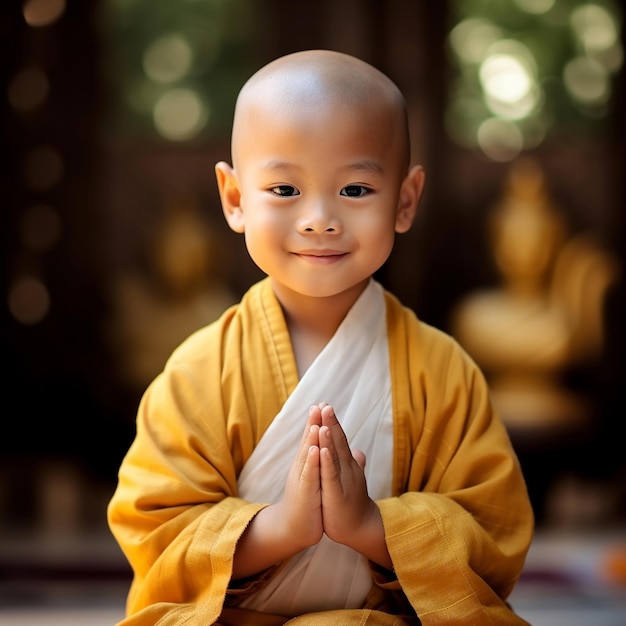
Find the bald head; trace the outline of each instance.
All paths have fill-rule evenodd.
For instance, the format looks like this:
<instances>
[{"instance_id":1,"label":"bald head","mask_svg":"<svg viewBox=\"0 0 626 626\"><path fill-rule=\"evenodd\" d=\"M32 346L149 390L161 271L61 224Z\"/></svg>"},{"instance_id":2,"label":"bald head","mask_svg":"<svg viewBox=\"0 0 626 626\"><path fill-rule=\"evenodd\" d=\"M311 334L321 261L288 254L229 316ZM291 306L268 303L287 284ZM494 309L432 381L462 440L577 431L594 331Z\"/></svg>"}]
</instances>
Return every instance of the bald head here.
<instances>
[{"instance_id":1,"label":"bald head","mask_svg":"<svg viewBox=\"0 0 626 626\"><path fill-rule=\"evenodd\" d=\"M307 50L280 57L261 68L242 87L236 103L232 138L233 161L237 161L237 152L241 141L250 141L251 121L262 112L291 119L298 117L305 125L308 119L325 115L332 115L334 110L347 111L362 118L367 130L372 131L372 124L379 124L384 131L390 133L396 144L402 163L408 166L410 155L408 126L405 100L396 85L384 74L364 61L343 53L327 50Z\"/></svg>"}]
</instances>

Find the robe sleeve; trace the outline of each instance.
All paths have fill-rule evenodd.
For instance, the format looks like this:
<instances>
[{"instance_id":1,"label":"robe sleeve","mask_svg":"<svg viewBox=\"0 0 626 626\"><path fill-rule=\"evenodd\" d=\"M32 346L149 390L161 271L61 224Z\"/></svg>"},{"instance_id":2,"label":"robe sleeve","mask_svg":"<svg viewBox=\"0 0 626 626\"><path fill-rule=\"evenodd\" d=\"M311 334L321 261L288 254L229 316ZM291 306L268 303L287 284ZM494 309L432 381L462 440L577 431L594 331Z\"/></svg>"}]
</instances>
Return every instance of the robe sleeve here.
<instances>
[{"instance_id":1,"label":"robe sleeve","mask_svg":"<svg viewBox=\"0 0 626 626\"><path fill-rule=\"evenodd\" d=\"M121 464L117 487L108 506L109 527L132 567L134 575L127 601L127 616L124 625L181 624L188 613L201 623L212 624L219 616L232 572L232 561L236 543L249 522L264 505L247 502L237 497L237 474L255 444L256 434L245 406L245 396L228 377L222 362L222 329L215 325L202 330L174 353L164 370L145 392L138 409L135 438Z\"/></svg>"},{"instance_id":2,"label":"robe sleeve","mask_svg":"<svg viewBox=\"0 0 626 626\"><path fill-rule=\"evenodd\" d=\"M394 395L395 437L395 496L378 502L384 524L387 543L399 583L423 624L525 624L505 602L520 575L533 534L533 514L521 469L503 424L494 413L485 379L473 361L451 337L415 319L410 312L400 310L392 303L390 317L390 354Z\"/></svg>"}]
</instances>

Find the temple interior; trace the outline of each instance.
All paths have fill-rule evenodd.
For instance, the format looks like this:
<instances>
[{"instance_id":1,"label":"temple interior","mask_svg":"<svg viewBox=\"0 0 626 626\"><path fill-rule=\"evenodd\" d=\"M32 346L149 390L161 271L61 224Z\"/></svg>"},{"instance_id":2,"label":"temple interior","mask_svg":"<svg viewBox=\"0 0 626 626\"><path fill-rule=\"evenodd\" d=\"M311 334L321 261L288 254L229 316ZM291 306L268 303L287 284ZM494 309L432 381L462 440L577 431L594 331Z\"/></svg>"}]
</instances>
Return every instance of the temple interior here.
<instances>
[{"instance_id":1,"label":"temple interior","mask_svg":"<svg viewBox=\"0 0 626 626\"><path fill-rule=\"evenodd\" d=\"M13 0L0 6L3 166L0 170L3 271L2 341L6 375L0 451L0 624L110 625L122 619L131 571L106 527L105 508L116 484L118 466L133 437L135 412L143 391L181 339L215 319L259 277L240 240L223 222L213 164L229 157L229 135L234 98L246 77L271 58L304 48L330 48L359 56L387 73L406 95L412 136L412 160L426 168L426 190L414 228L402 237L377 278L423 319L454 336L483 369L524 471L537 521L536 537L510 603L534 626L618 625L626 612L626 454L621 433L626 410L626 161L624 150L624 17L614 0L393 1L169 0Z\"/></svg>"}]
</instances>

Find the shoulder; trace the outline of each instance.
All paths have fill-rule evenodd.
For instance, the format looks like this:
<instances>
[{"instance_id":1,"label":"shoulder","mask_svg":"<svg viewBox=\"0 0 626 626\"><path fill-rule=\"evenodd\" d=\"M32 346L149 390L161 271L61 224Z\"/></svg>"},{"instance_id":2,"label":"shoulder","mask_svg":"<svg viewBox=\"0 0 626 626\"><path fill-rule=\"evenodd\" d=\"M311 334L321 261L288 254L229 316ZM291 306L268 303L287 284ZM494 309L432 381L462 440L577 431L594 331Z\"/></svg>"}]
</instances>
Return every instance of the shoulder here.
<instances>
[{"instance_id":1,"label":"shoulder","mask_svg":"<svg viewBox=\"0 0 626 626\"><path fill-rule=\"evenodd\" d=\"M386 290L384 291L386 306L388 330L390 334L404 334L411 338L419 340L424 347L440 348L464 352L459 343L450 335L444 331L420 319L414 311L401 303L395 295Z\"/></svg>"},{"instance_id":2,"label":"shoulder","mask_svg":"<svg viewBox=\"0 0 626 626\"><path fill-rule=\"evenodd\" d=\"M218 346L221 339L232 323L237 314L240 304L235 304L226 309L218 319L207 325L200 328L192 333L184 340L179 345L172 353L168 361L168 365L183 362L188 362L211 354Z\"/></svg>"},{"instance_id":3,"label":"shoulder","mask_svg":"<svg viewBox=\"0 0 626 626\"><path fill-rule=\"evenodd\" d=\"M413 369L417 368L431 371L453 367L476 372L477 366L469 355L453 336L438 328L421 320L413 310L403 305L397 297L390 292L385 291L388 333L391 351L395 353L404 353L404 358Z\"/></svg>"}]
</instances>

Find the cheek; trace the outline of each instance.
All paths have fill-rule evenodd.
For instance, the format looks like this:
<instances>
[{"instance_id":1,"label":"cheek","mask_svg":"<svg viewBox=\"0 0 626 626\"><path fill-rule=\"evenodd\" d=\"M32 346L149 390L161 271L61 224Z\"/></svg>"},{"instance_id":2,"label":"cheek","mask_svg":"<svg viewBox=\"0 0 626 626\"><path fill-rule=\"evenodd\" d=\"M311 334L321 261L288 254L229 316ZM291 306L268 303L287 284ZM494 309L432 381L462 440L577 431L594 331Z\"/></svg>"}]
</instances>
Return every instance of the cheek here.
<instances>
[{"instance_id":1,"label":"cheek","mask_svg":"<svg viewBox=\"0 0 626 626\"><path fill-rule=\"evenodd\" d=\"M355 233L360 233L360 239L377 240L382 244L393 240L395 233L395 216L388 213L381 215L380 210L378 213L362 214L351 224Z\"/></svg>"},{"instance_id":2,"label":"cheek","mask_svg":"<svg viewBox=\"0 0 626 626\"><path fill-rule=\"evenodd\" d=\"M251 233L253 238L262 242L264 240L274 242L280 239L283 235L285 228L284 220L280 219L279 213L272 211L263 211L255 210L253 214L246 217L246 232Z\"/></svg>"},{"instance_id":3,"label":"cheek","mask_svg":"<svg viewBox=\"0 0 626 626\"><path fill-rule=\"evenodd\" d=\"M395 221L388 220L386 221L376 221L367 228L367 233L365 237L362 241L369 249L373 259L375 259L380 263L384 262L389 256L393 248L395 240Z\"/></svg>"},{"instance_id":4,"label":"cheek","mask_svg":"<svg viewBox=\"0 0 626 626\"><path fill-rule=\"evenodd\" d=\"M394 241L394 233L386 233L383 235L378 235L372 247L375 251L375 255L378 260L378 263L382 265L388 258L392 252Z\"/></svg>"},{"instance_id":5,"label":"cheek","mask_svg":"<svg viewBox=\"0 0 626 626\"><path fill-rule=\"evenodd\" d=\"M280 224L271 219L261 219L257 218L246 221L246 227L244 234L246 245L248 252L257 265L264 269L272 255L282 248L282 233Z\"/></svg>"}]
</instances>

